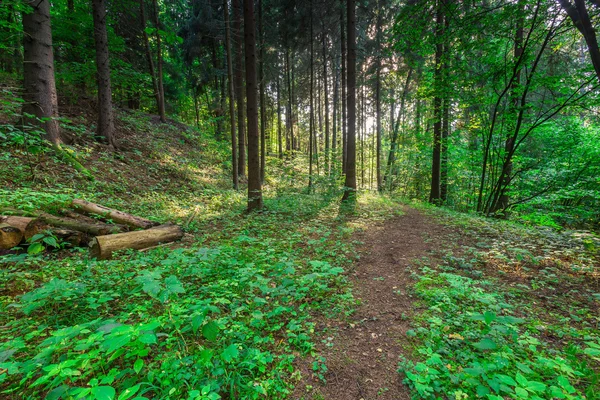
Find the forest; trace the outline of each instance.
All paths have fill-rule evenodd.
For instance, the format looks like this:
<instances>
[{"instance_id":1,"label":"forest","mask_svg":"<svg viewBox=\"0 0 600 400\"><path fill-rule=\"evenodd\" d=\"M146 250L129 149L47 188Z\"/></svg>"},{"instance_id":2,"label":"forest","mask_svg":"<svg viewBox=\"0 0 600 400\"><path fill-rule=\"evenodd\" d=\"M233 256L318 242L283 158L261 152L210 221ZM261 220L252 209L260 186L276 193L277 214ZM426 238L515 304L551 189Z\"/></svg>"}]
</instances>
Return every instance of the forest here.
<instances>
[{"instance_id":1,"label":"forest","mask_svg":"<svg viewBox=\"0 0 600 400\"><path fill-rule=\"evenodd\" d=\"M0 5L0 398L13 399L485 399L600 399L600 48L596 31L600 24L598 0L5 0Z\"/></svg>"}]
</instances>

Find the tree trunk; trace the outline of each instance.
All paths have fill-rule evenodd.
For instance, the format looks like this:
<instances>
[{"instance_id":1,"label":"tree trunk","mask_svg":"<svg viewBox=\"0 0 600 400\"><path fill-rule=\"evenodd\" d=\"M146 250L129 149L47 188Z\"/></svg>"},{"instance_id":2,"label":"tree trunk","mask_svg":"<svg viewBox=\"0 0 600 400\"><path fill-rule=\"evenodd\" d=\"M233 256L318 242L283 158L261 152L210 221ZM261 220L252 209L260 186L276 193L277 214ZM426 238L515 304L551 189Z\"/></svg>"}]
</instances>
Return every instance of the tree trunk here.
<instances>
[{"instance_id":1,"label":"tree trunk","mask_svg":"<svg viewBox=\"0 0 600 400\"><path fill-rule=\"evenodd\" d=\"M326 41L325 24L323 21L322 27L323 31L322 36L323 64L323 93L324 109L325 131L325 174L329 176L330 170L330 143L329 120L329 112L328 89L327 59L326 46Z\"/></svg>"},{"instance_id":2,"label":"tree trunk","mask_svg":"<svg viewBox=\"0 0 600 400\"><path fill-rule=\"evenodd\" d=\"M344 174L346 173L347 153L347 109L346 105L347 101L346 90L347 85L346 80L346 45L344 25L344 6L343 0L340 0L340 15L341 59L341 101L342 137L342 170Z\"/></svg>"},{"instance_id":3,"label":"tree trunk","mask_svg":"<svg viewBox=\"0 0 600 400\"><path fill-rule=\"evenodd\" d=\"M335 65L335 61L332 61L332 65L334 77L333 103L332 106L333 109L332 114L332 136L331 151L333 155L332 159L332 163L334 166L337 161L337 133L338 125L337 123L338 115L337 111L338 107L338 77L337 66Z\"/></svg>"},{"instance_id":4,"label":"tree trunk","mask_svg":"<svg viewBox=\"0 0 600 400\"><path fill-rule=\"evenodd\" d=\"M226 42L225 40L227 63L227 80L228 84L229 106L230 126L232 165L232 172L233 186L235 190L238 190L238 168L237 161L238 163L236 136L235 104L235 99L233 83L233 63L231 52L231 34L229 16L229 11L228 0L223 0L225 31Z\"/></svg>"},{"instance_id":5,"label":"tree trunk","mask_svg":"<svg viewBox=\"0 0 600 400\"><path fill-rule=\"evenodd\" d=\"M107 9L106 0L92 0L93 13L94 33L96 52L97 81L98 85L98 118L97 135L100 140L105 143L111 148L116 148L114 136L115 132L114 118L112 104L112 97L109 58L108 40L106 27Z\"/></svg>"},{"instance_id":6,"label":"tree trunk","mask_svg":"<svg viewBox=\"0 0 600 400\"><path fill-rule=\"evenodd\" d=\"M278 156L281 160L283 157L283 148L282 127L281 104L281 96L280 79L280 75L278 70L277 72L277 84L276 88L277 92L277 126L278 148ZM279 61L278 64L279 67Z\"/></svg>"},{"instance_id":7,"label":"tree trunk","mask_svg":"<svg viewBox=\"0 0 600 400\"><path fill-rule=\"evenodd\" d=\"M247 113L248 127L248 211L254 211L262 209L263 205L260 170L259 147L258 112L256 61L256 44L254 16L254 7L253 0L244 0L244 34L246 78Z\"/></svg>"},{"instance_id":8,"label":"tree trunk","mask_svg":"<svg viewBox=\"0 0 600 400\"><path fill-rule=\"evenodd\" d=\"M263 11L262 0L258 0L258 17L259 47L260 45L259 54L259 80L260 102L260 177L261 183L264 182L265 177L266 155L266 101L265 94L264 71L264 60L265 54L264 49L263 16Z\"/></svg>"},{"instance_id":9,"label":"tree trunk","mask_svg":"<svg viewBox=\"0 0 600 400\"><path fill-rule=\"evenodd\" d=\"M308 187L309 193L312 189L313 179L313 166L314 144L314 132L315 128L314 109L314 51L313 28L313 11L312 0L311 0L309 8L310 16L310 35L309 33L310 41L310 77L309 100L309 172L309 180Z\"/></svg>"},{"instance_id":10,"label":"tree trunk","mask_svg":"<svg viewBox=\"0 0 600 400\"><path fill-rule=\"evenodd\" d=\"M100 205L79 199L74 199L71 204L74 209L80 212L99 215L106 219L109 219L116 223L123 224L135 228L147 229L158 224L156 222L126 213Z\"/></svg>"},{"instance_id":11,"label":"tree trunk","mask_svg":"<svg viewBox=\"0 0 600 400\"><path fill-rule=\"evenodd\" d=\"M90 255L101 260L112 258L112 253L120 250L129 249L143 249L157 245L160 243L169 243L181 239L183 232L179 226L175 225L162 225L150 229L117 234L96 236L90 243Z\"/></svg>"},{"instance_id":12,"label":"tree trunk","mask_svg":"<svg viewBox=\"0 0 600 400\"><path fill-rule=\"evenodd\" d=\"M145 50L153 87L153 92L156 102L157 110L160 110L161 104L159 89L154 66L153 58L150 46L148 34L147 34L145 29L147 24L145 11L144 0L139 0L140 9L140 13L142 28L142 32L144 43Z\"/></svg>"},{"instance_id":13,"label":"tree trunk","mask_svg":"<svg viewBox=\"0 0 600 400\"><path fill-rule=\"evenodd\" d=\"M51 24L50 17L50 1L25 0L25 4L32 8L31 12L22 13L23 29L23 37L24 57L23 61L24 73L24 92L23 96L25 101L22 108L23 113L33 114L37 118L27 121L33 125L43 127L46 139L56 147L60 146L61 142L58 120L58 103L55 82Z\"/></svg>"},{"instance_id":14,"label":"tree trunk","mask_svg":"<svg viewBox=\"0 0 600 400\"><path fill-rule=\"evenodd\" d=\"M435 92L433 102L433 116L434 122L432 168L431 189L430 191L429 202L435 204L439 204L441 200L440 186L441 174L441 153L442 109L442 64L443 43L442 42L444 22L444 0L438 0L436 15L436 25L435 32L436 42L434 80Z\"/></svg>"},{"instance_id":15,"label":"tree trunk","mask_svg":"<svg viewBox=\"0 0 600 400\"><path fill-rule=\"evenodd\" d=\"M163 63L161 43L159 11L157 0L153 0L154 8L154 13L156 33L157 49L157 58L158 78L159 110L160 122L166 122L165 105L164 91L163 82L163 69L162 65Z\"/></svg>"},{"instance_id":16,"label":"tree trunk","mask_svg":"<svg viewBox=\"0 0 600 400\"><path fill-rule=\"evenodd\" d=\"M342 201L356 202L356 99L356 28L355 5L355 0L347 0L347 48L348 52L347 61L348 74L347 78L348 92L348 120L346 165L345 174L346 172L344 193Z\"/></svg>"},{"instance_id":17,"label":"tree trunk","mask_svg":"<svg viewBox=\"0 0 600 400\"><path fill-rule=\"evenodd\" d=\"M377 17L377 28L376 26L377 44L376 51L378 52L376 62L375 102L376 112L376 163L376 174L377 188L378 192L383 192L383 185L381 173L381 167L380 163L381 159L381 103L380 99L381 85L381 51L382 53L381 44L381 11L378 6Z\"/></svg>"},{"instance_id":18,"label":"tree trunk","mask_svg":"<svg viewBox=\"0 0 600 400\"><path fill-rule=\"evenodd\" d=\"M294 127L293 118L293 94L292 85L291 70L290 53L289 49L286 49L286 69L288 92L288 112L286 117L286 121L288 125L289 139L286 143L286 149L293 153L294 147L294 134L293 125Z\"/></svg>"},{"instance_id":19,"label":"tree trunk","mask_svg":"<svg viewBox=\"0 0 600 400\"><path fill-rule=\"evenodd\" d=\"M242 9L241 0L232 0L233 16L233 39L236 51L235 54L236 59L234 83L235 87L237 104L238 132L238 176L245 177L246 155L246 131L245 133L246 124L244 118L244 91L243 70L244 72L242 42L243 38L242 29Z\"/></svg>"}]
</instances>

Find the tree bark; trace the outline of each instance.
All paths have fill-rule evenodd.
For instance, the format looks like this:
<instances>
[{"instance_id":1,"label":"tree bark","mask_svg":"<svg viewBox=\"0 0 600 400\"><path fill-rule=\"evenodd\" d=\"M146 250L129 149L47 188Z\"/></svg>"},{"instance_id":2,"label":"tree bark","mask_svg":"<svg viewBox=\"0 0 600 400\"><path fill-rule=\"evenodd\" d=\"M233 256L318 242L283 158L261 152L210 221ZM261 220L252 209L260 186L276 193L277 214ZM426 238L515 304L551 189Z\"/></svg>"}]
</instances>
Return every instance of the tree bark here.
<instances>
[{"instance_id":1,"label":"tree bark","mask_svg":"<svg viewBox=\"0 0 600 400\"><path fill-rule=\"evenodd\" d=\"M340 0L340 19L341 65L341 101L342 137L342 170L344 174L346 173L347 153L347 109L346 105L347 101L346 90L347 85L346 80L346 45L344 25L344 6L343 0Z\"/></svg>"},{"instance_id":2,"label":"tree bark","mask_svg":"<svg viewBox=\"0 0 600 400\"><path fill-rule=\"evenodd\" d=\"M260 170L259 147L258 112L256 61L256 44L254 16L254 7L253 0L244 0L244 33L245 55L246 79L247 112L248 128L248 211L254 211L262 209L263 206Z\"/></svg>"},{"instance_id":3,"label":"tree bark","mask_svg":"<svg viewBox=\"0 0 600 400\"><path fill-rule=\"evenodd\" d=\"M162 225L150 229L117 234L96 236L90 243L90 255L101 260L112 258L113 252L126 249L143 249L157 245L160 243L169 243L183 238L183 232L179 226L175 225Z\"/></svg>"},{"instance_id":4,"label":"tree bark","mask_svg":"<svg viewBox=\"0 0 600 400\"><path fill-rule=\"evenodd\" d=\"M57 119L59 115L58 110L58 104L54 70L54 59L52 43L52 34L50 16L50 0L25 0L25 4L31 7L33 11L22 14L23 29L24 67L24 92L23 96L25 101L22 108L23 113L32 115L36 118L27 118L28 123L42 127L45 132L45 138L56 147L60 146L61 142L59 126Z\"/></svg>"},{"instance_id":5,"label":"tree bark","mask_svg":"<svg viewBox=\"0 0 600 400\"><path fill-rule=\"evenodd\" d=\"M325 174L328 175L330 174L330 142L329 119L329 111L328 88L327 58L326 46L327 38L325 31L325 24L323 21L322 27L323 31L322 36L323 64L323 90L324 112L325 134Z\"/></svg>"},{"instance_id":6,"label":"tree bark","mask_svg":"<svg viewBox=\"0 0 600 400\"><path fill-rule=\"evenodd\" d=\"M348 202L356 202L356 98L356 29L355 0L347 0L347 48L348 52L347 61L348 77L347 75L348 97L348 115L347 148L344 193L342 200Z\"/></svg>"},{"instance_id":7,"label":"tree bark","mask_svg":"<svg viewBox=\"0 0 600 400\"><path fill-rule=\"evenodd\" d=\"M246 131L245 133L246 124L244 118L244 85L243 74L244 70L243 61L243 50L242 42L243 38L242 29L242 9L241 0L232 0L233 16L233 39L235 47L235 58L236 56L234 84L236 93L237 106L238 142L238 176L243 178L246 174L245 168L246 166Z\"/></svg>"},{"instance_id":8,"label":"tree bark","mask_svg":"<svg viewBox=\"0 0 600 400\"><path fill-rule=\"evenodd\" d=\"M112 220L113 222L123 224L135 228L147 229L159 224L153 221L129 214L97 204L79 199L74 199L71 204L74 209L80 212L91 214L96 214L102 216L103 218Z\"/></svg>"},{"instance_id":9,"label":"tree bark","mask_svg":"<svg viewBox=\"0 0 600 400\"><path fill-rule=\"evenodd\" d=\"M261 183L264 182L265 177L266 155L266 101L265 94L264 71L264 60L265 54L264 49L263 16L263 11L262 0L258 0L258 19L259 47L259 81L260 103L260 177Z\"/></svg>"},{"instance_id":10,"label":"tree bark","mask_svg":"<svg viewBox=\"0 0 600 400\"><path fill-rule=\"evenodd\" d=\"M235 104L235 98L233 80L233 62L231 52L231 33L229 17L229 11L228 0L223 0L225 31L226 42L225 40L227 63L227 80L228 84L229 106L230 126L232 165L232 174L233 186L235 190L238 190L238 163L236 136Z\"/></svg>"},{"instance_id":11,"label":"tree bark","mask_svg":"<svg viewBox=\"0 0 600 400\"><path fill-rule=\"evenodd\" d=\"M383 184L381 172L381 101L380 97L381 87L381 51L382 53L381 44L381 11L378 6L377 17L376 36L377 45L376 49L377 53L376 64L375 102L376 112L376 149L375 153L376 159L376 179L378 192L383 192Z\"/></svg>"},{"instance_id":12,"label":"tree bark","mask_svg":"<svg viewBox=\"0 0 600 400\"><path fill-rule=\"evenodd\" d=\"M160 25L159 14L159 10L157 0L153 0L154 8L154 13L156 33L157 47L157 60L158 76L159 112L160 122L166 122L165 105L164 91L163 82L163 60L161 44Z\"/></svg>"},{"instance_id":13,"label":"tree bark","mask_svg":"<svg viewBox=\"0 0 600 400\"><path fill-rule=\"evenodd\" d=\"M442 64L443 43L442 43L444 20L444 0L438 0L436 15L436 25L435 32L436 42L434 80L435 92L433 102L433 120L434 118L433 137L432 174L429 202L435 204L439 204L441 199L440 187L441 175L441 156L442 106Z\"/></svg>"},{"instance_id":14,"label":"tree bark","mask_svg":"<svg viewBox=\"0 0 600 400\"><path fill-rule=\"evenodd\" d=\"M153 94L156 102L157 110L160 110L161 104L159 89L154 66L153 58L150 46L149 39L148 35L145 29L147 24L145 11L144 0L139 0L140 9L140 13L142 28L142 32L145 50L153 87ZM197 101L197 97L194 91L194 100Z\"/></svg>"},{"instance_id":15,"label":"tree bark","mask_svg":"<svg viewBox=\"0 0 600 400\"><path fill-rule=\"evenodd\" d=\"M310 68L309 108L309 180L308 187L309 193L312 189L313 181L313 166L315 125L314 112L314 51L313 28L313 9L312 0L311 0L309 8L310 16L310 60L309 62Z\"/></svg>"},{"instance_id":16,"label":"tree bark","mask_svg":"<svg viewBox=\"0 0 600 400\"><path fill-rule=\"evenodd\" d=\"M112 104L112 97L110 71L110 64L107 32L106 28L107 8L106 0L92 0L94 31L94 35L96 51L97 82L98 86L98 118L97 135L100 140L105 143L111 148L116 148L114 136L115 132L114 118Z\"/></svg>"},{"instance_id":17,"label":"tree bark","mask_svg":"<svg viewBox=\"0 0 600 400\"><path fill-rule=\"evenodd\" d=\"M280 75L278 70L277 72L277 83L276 87L277 93L277 126L278 148L278 156L281 160L283 157L283 147L282 126L281 103L281 96L280 79ZM278 64L279 67L279 61Z\"/></svg>"}]
</instances>

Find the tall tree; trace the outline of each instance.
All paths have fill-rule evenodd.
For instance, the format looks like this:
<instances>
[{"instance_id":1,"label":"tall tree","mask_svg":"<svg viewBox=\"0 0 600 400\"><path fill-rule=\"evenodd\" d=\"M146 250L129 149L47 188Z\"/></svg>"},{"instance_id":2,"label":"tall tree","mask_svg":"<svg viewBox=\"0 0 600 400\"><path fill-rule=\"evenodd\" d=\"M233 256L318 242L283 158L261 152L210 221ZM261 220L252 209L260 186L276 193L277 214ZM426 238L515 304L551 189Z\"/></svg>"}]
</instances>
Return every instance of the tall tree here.
<instances>
[{"instance_id":1,"label":"tall tree","mask_svg":"<svg viewBox=\"0 0 600 400\"><path fill-rule=\"evenodd\" d=\"M145 11L145 0L139 0L140 15L141 21L142 33L147 61L151 78L153 89L153 94L155 98L157 110L159 110L160 115L161 103L161 97L155 70L154 62L149 39L148 34L146 31L146 25L147 23ZM194 98L195 102L197 102L197 98L195 95ZM198 114L197 117L198 120Z\"/></svg>"},{"instance_id":2,"label":"tall tree","mask_svg":"<svg viewBox=\"0 0 600 400\"><path fill-rule=\"evenodd\" d=\"M229 9L228 0L223 0L225 31L225 45L227 61L227 78L229 102L230 132L231 140L232 172L233 186L235 190L238 190L238 177L236 131L235 102L235 97L233 83L233 70L231 50L231 33L229 17Z\"/></svg>"},{"instance_id":3,"label":"tall tree","mask_svg":"<svg viewBox=\"0 0 600 400\"><path fill-rule=\"evenodd\" d=\"M341 110L342 129L341 133L342 137L342 170L344 174L346 172L347 156L347 97L346 92L347 86L346 77L346 48L344 20L344 4L343 0L340 0L340 31L341 53Z\"/></svg>"},{"instance_id":4,"label":"tall tree","mask_svg":"<svg viewBox=\"0 0 600 400\"><path fill-rule=\"evenodd\" d=\"M383 189L383 184L381 172L381 115L381 66L382 62L381 57L381 32L382 16L381 18L382 11L378 8L377 12L376 35L376 53L377 51L376 60L376 80L375 85L376 129L376 150L375 152L376 160L375 164L376 170L377 189L380 193Z\"/></svg>"},{"instance_id":5,"label":"tall tree","mask_svg":"<svg viewBox=\"0 0 600 400\"><path fill-rule=\"evenodd\" d=\"M258 0L259 14L258 18L259 46L259 80L260 102L260 152L261 156L260 163L260 168L261 182L264 182L266 159L266 101L264 75L265 52L264 50L265 44L263 28L263 0Z\"/></svg>"},{"instance_id":6,"label":"tall tree","mask_svg":"<svg viewBox=\"0 0 600 400\"><path fill-rule=\"evenodd\" d=\"M262 209L263 205L260 169L259 144L258 111L258 96L256 62L256 38L254 16L254 5L253 0L244 0L244 34L246 78L247 115L248 123L248 211L253 211Z\"/></svg>"},{"instance_id":7,"label":"tall tree","mask_svg":"<svg viewBox=\"0 0 600 400\"><path fill-rule=\"evenodd\" d=\"M445 0L438 0L437 4L436 13L435 35L436 39L434 82L433 117L433 153L431 175L432 173L429 201L434 204L439 204L441 199L441 189L440 185L441 177L441 153L442 131L442 84L443 76L442 67L443 45L444 16Z\"/></svg>"},{"instance_id":8,"label":"tall tree","mask_svg":"<svg viewBox=\"0 0 600 400\"><path fill-rule=\"evenodd\" d=\"M106 28L107 8L106 0L92 0L94 29L94 35L96 50L97 83L98 85L98 114L97 135L99 139L108 144L109 148L116 148L114 137L115 129L112 102L112 96L110 72L110 63L107 32Z\"/></svg>"},{"instance_id":9,"label":"tall tree","mask_svg":"<svg viewBox=\"0 0 600 400\"><path fill-rule=\"evenodd\" d=\"M355 0L346 0L347 4L347 82L348 89L347 104L348 109L347 112L348 121L347 132L347 148L344 192L342 201L356 202L356 191L357 187L356 182L356 19Z\"/></svg>"},{"instance_id":10,"label":"tall tree","mask_svg":"<svg viewBox=\"0 0 600 400\"><path fill-rule=\"evenodd\" d=\"M158 76L157 83L159 99L159 115L161 122L166 122L165 101L163 79L163 59L161 41L161 27L159 15L159 8L157 0L153 0L154 10L154 18L156 38L157 54L157 72Z\"/></svg>"},{"instance_id":11,"label":"tall tree","mask_svg":"<svg viewBox=\"0 0 600 400\"><path fill-rule=\"evenodd\" d=\"M37 117L29 123L43 126L46 138L55 146L59 146L61 142L58 119L58 104L54 70L54 57L52 43L52 33L50 15L50 0L26 0L26 4L31 7L31 12L24 12L22 16L24 57L23 61L24 73L24 96L23 112Z\"/></svg>"},{"instance_id":12,"label":"tall tree","mask_svg":"<svg viewBox=\"0 0 600 400\"><path fill-rule=\"evenodd\" d=\"M329 119L329 111L328 88L327 58L327 37L325 29L325 24L323 21L322 28L322 41L323 63L323 90L324 112L325 134L325 172L328 176L330 172L330 142Z\"/></svg>"},{"instance_id":13,"label":"tall tree","mask_svg":"<svg viewBox=\"0 0 600 400\"><path fill-rule=\"evenodd\" d=\"M244 85L243 74L244 70L242 40L243 40L242 23L242 7L241 0L232 0L233 16L233 40L236 47L235 58L236 56L234 83L236 94L237 103L238 131L238 174L241 178L245 176L246 155L246 131L245 133L246 124L244 118Z\"/></svg>"},{"instance_id":14,"label":"tall tree","mask_svg":"<svg viewBox=\"0 0 600 400\"><path fill-rule=\"evenodd\" d=\"M311 0L309 8L310 18L309 16L310 34L309 33L310 41L310 62L309 60L310 76L309 101L309 147L308 151L309 155L309 180L308 187L309 191L312 190L313 180L313 163L315 142L314 144L315 130L314 105L314 51L313 28L313 5Z\"/></svg>"}]
</instances>

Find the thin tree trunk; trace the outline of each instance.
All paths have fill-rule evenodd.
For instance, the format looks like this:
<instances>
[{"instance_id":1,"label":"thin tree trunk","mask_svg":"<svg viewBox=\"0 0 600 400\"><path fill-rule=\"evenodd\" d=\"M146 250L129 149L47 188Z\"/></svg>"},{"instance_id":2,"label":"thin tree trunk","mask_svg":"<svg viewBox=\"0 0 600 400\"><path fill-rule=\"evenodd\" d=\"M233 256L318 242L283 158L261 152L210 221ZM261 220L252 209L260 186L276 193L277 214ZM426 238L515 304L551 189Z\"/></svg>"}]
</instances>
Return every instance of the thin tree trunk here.
<instances>
[{"instance_id":1,"label":"thin tree trunk","mask_svg":"<svg viewBox=\"0 0 600 400\"><path fill-rule=\"evenodd\" d=\"M288 120L289 143L286 143L286 149L293 154L294 150L294 134L293 103L293 99L292 76L291 78L292 73L291 69L292 69L290 58L290 50L286 48L286 65L288 93L288 114L286 119Z\"/></svg>"},{"instance_id":2,"label":"thin tree trunk","mask_svg":"<svg viewBox=\"0 0 600 400\"><path fill-rule=\"evenodd\" d=\"M340 0L340 21L341 55L341 87L342 99L341 104L342 110L341 114L342 122L342 170L344 174L346 173L347 155L347 109L346 105L347 101L346 88L347 88L346 75L346 45L344 25L344 6L343 0Z\"/></svg>"},{"instance_id":3,"label":"thin tree trunk","mask_svg":"<svg viewBox=\"0 0 600 400\"><path fill-rule=\"evenodd\" d=\"M323 58L323 91L324 95L323 99L324 103L325 136L325 172L328 176L330 172L330 143L329 120L329 111L328 88L327 59L326 46L326 42L325 25L323 21L322 27L323 31L322 36Z\"/></svg>"},{"instance_id":4,"label":"thin tree trunk","mask_svg":"<svg viewBox=\"0 0 600 400\"><path fill-rule=\"evenodd\" d=\"M245 130L246 126L244 118L244 106L243 55L242 42L243 38L242 29L242 7L241 0L232 0L233 16L233 40L236 47L236 56L234 83L236 94L237 105L238 143L238 177L245 177L246 153L246 146L245 142L246 136Z\"/></svg>"},{"instance_id":5,"label":"thin tree trunk","mask_svg":"<svg viewBox=\"0 0 600 400\"><path fill-rule=\"evenodd\" d=\"M277 84L276 88L277 92L277 127L278 149L278 156L281 160L283 157L283 148L282 127L281 104L281 96L280 79L280 75L278 70L277 72ZM278 65L279 67L279 60Z\"/></svg>"},{"instance_id":6,"label":"thin tree trunk","mask_svg":"<svg viewBox=\"0 0 600 400\"><path fill-rule=\"evenodd\" d=\"M151 50L149 40L148 34L146 32L146 16L145 11L144 0L139 0L140 9L140 13L142 28L142 32L145 50L153 87L153 93L156 102L157 110L160 110L160 103L161 105L158 83L156 77L155 69Z\"/></svg>"},{"instance_id":7,"label":"thin tree trunk","mask_svg":"<svg viewBox=\"0 0 600 400\"><path fill-rule=\"evenodd\" d=\"M162 68L163 60L161 42L160 28L159 11L157 0L154 0L154 13L156 33L157 47L157 59L158 79L159 109L160 122L166 122L165 105L164 91L163 82L163 66Z\"/></svg>"},{"instance_id":8,"label":"thin tree trunk","mask_svg":"<svg viewBox=\"0 0 600 400\"><path fill-rule=\"evenodd\" d=\"M235 190L238 190L238 159L237 154L236 131L235 106L235 98L233 80L233 63L231 52L231 34L229 16L229 11L228 0L223 0L225 31L225 42L227 62L227 80L228 84L229 106L230 127L232 166L232 172L233 186Z\"/></svg>"},{"instance_id":9,"label":"thin tree trunk","mask_svg":"<svg viewBox=\"0 0 600 400\"><path fill-rule=\"evenodd\" d=\"M24 103L22 109L23 113L34 115L37 119L27 121L33 125L44 127L46 139L56 147L60 147L61 141L58 120L58 104L54 70L54 59L52 43L52 34L50 16L50 1L26 0L26 4L33 8L30 12L23 12L22 17L23 24L24 70Z\"/></svg>"},{"instance_id":10,"label":"thin tree trunk","mask_svg":"<svg viewBox=\"0 0 600 400\"><path fill-rule=\"evenodd\" d=\"M332 163L335 167L337 160L337 133L338 125L337 123L338 115L337 111L338 107L338 80L337 67L333 66L334 70L334 81L333 102L332 106L333 110L332 123L332 136L331 151L333 155L332 158ZM334 60L332 60L332 65L336 64Z\"/></svg>"},{"instance_id":11,"label":"thin tree trunk","mask_svg":"<svg viewBox=\"0 0 600 400\"><path fill-rule=\"evenodd\" d=\"M311 0L310 5L310 69L309 107L309 180L308 187L309 193L312 189L313 176L314 132L314 101L313 97L314 83L314 51L313 28L313 17L312 0Z\"/></svg>"},{"instance_id":12,"label":"thin tree trunk","mask_svg":"<svg viewBox=\"0 0 600 400\"><path fill-rule=\"evenodd\" d=\"M254 14L254 5L253 0L244 0L244 33L245 53L247 110L248 128L248 211L254 211L262 209L263 205L260 169L259 144L258 113L257 84L256 57L256 44Z\"/></svg>"},{"instance_id":13,"label":"thin tree trunk","mask_svg":"<svg viewBox=\"0 0 600 400\"><path fill-rule=\"evenodd\" d=\"M377 44L376 51L378 52L376 66L376 89L375 96L376 118L376 163L376 170L377 192L383 192L383 185L381 173L381 167L380 163L381 159L381 103L380 99L381 85L381 51L382 53L381 44L381 11L378 6L377 17L377 28L376 26Z\"/></svg>"},{"instance_id":14,"label":"thin tree trunk","mask_svg":"<svg viewBox=\"0 0 600 400\"><path fill-rule=\"evenodd\" d=\"M108 41L106 26L107 7L106 0L92 0L94 32L96 52L97 81L98 85L98 119L97 134L98 138L112 148L116 147L114 136L115 129L112 102L112 97L110 73Z\"/></svg>"},{"instance_id":15,"label":"thin tree trunk","mask_svg":"<svg viewBox=\"0 0 600 400\"><path fill-rule=\"evenodd\" d=\"M344 194L342 200L356 202L356 99L356 29L355 0L347 0L347 20L348 74L347 78L348 92L348 124L347 141L346 172Z\"/></svg>"}]
</instances>

